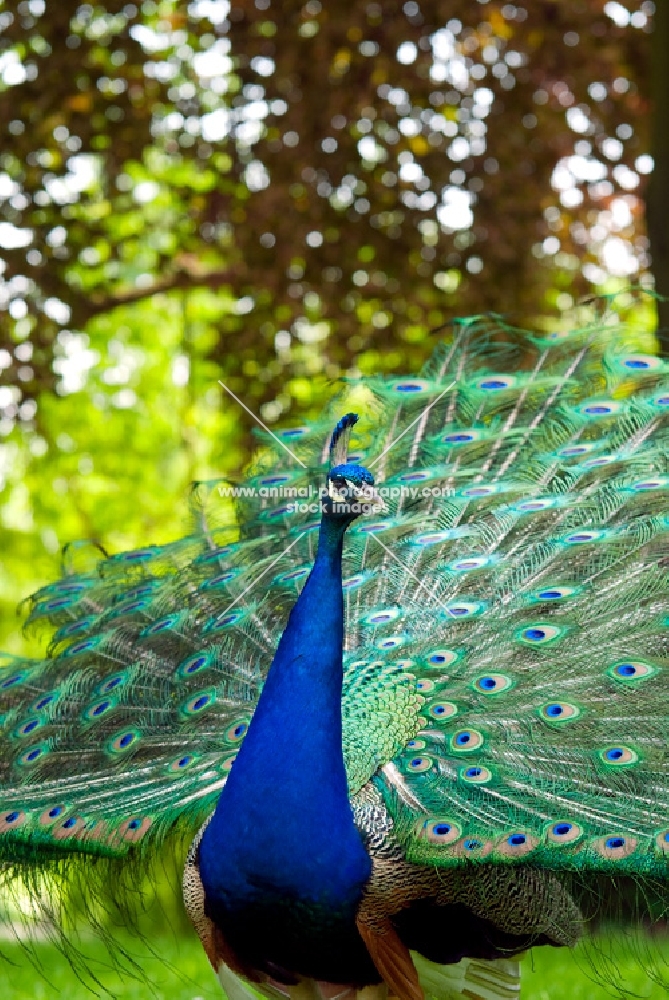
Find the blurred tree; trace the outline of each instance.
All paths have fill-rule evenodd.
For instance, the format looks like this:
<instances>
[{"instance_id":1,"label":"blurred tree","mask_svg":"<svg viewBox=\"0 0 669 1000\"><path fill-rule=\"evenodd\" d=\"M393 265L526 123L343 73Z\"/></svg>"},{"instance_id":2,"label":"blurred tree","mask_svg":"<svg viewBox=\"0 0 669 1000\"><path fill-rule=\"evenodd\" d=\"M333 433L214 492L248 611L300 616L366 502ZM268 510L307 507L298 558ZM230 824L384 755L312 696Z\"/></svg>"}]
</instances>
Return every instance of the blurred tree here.
<instances>
[{"instance_id":1,"label":"blurred tree","mask_svg":"<svg viewBox=\"0 0 669 1000\"><path fill-rule=\"evenodd\" d=\"M654 5L646 0L626 5L598 0L545 0L524 6L491 0L394 0L322 8L318 0L254 0L213 0L80 3L76 1L8 0L0 5L0 135L0 248L5 267L0 293L9 309L0 318L0 367L24 400L61 384L53 359L90 320L115 308L173 290L208 287L214 294L208 322L217 335L211 350L227 384L251 397L269 422L318 398L323 381L348 368L354 355L363 369L417 367L427 352L426 331L456 313L496 309L526 320L570 307L576 297L611 277L643 276L647 262L639 195L643 175L651 169L646 121L648 36ZM12 395L8 420L21 402Z\"/></svg>"},{"instance_id":2,"label":"blurred tree","mask_svg":"<svg viewBox=\"0 0 669 1000\"><path fill-rule=\"evenodd\" d=\"M651 244L656 291L667 299L658 303L658 334L664 351L669 353L669 133L665 116L669 101L669 5L661 2L656 9L652 50L652 83L653 105L652 148L655 166L650 182L647 201L648 228Z\"/></svg>"},{"instance_id":3,"label":"blurred tree","mask_svg":"<svg viewBox=\"0 0 669 1000\"><path fill-rule=\"evenodd\" d=\"M639 171L650 169L645 119L647 36L653 4L641 3L633 15L618 3L545 2L522 5L450 0L362 3L334 9L317 1L281 3L280 16L268 0L234 0L229 33L241 90L233 99L228 127L235 139L233 173L250 191L246 202L225 198L234 228L234 260L244 269L239 290L253 299L255 325L287 347L291 335L303 340L333 332L323 347L326 357L340 366L349 354L362 352L361 365L378 365L379 347L419 341L419 351L402 350L403 357L420 355L424 330L454 313L494 310L532 321L553 307L564 308L610 273L630 275L647 266L645 237L640 229Z\"/></svg>"}]
</instances>

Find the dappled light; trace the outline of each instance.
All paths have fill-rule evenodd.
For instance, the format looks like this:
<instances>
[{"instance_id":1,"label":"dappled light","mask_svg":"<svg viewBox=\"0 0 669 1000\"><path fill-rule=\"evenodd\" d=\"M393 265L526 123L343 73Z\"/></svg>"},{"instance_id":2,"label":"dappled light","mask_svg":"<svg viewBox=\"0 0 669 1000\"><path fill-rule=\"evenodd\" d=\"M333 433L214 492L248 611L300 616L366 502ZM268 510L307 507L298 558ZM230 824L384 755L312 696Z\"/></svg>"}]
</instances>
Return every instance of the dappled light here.
<instances>
[{"instance_id":1,"label":"dappled light","mask_svg":"<svg viewBox=\"0 0 669 1000\"><path fill-rule=\"evenodd\" d=\"M265 420L274 422L311 399L310 383L335 378L355 364L363 370L420 364L428 331L458 313L491 309L530 322L568 310L584 293L629 282L649 284L649 262L641 199L653 165L648 139L648 34L652 27L653 2L510 4L489 0L360 3L340 10L320 3L210 0L47 5L41 0L21 0L0 6L5 51L0 58L0 121L5 131L0 164L0 231L3 377L16 387L4 408L3 432L32 412L19 407L43 391L73 392L95 363L79 338L92 318L162 292L209 289L208 354L239 389L249 377Z\"/></svg>"}]
</instances>

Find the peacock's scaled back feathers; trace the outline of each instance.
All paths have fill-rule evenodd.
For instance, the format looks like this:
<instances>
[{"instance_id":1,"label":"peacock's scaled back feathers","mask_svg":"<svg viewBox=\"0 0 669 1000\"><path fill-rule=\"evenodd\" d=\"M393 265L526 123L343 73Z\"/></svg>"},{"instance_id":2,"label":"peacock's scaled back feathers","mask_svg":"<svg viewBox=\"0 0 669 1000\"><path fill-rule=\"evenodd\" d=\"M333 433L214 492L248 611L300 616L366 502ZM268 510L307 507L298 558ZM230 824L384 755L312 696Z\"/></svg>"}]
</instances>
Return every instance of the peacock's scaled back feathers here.
<instances>
[{"instance_id":1,"label":"peacock's scaled back feathers","mask_svg":"<svg viewBox=\"0 0 669 1000\"><path fill-rule=\"evenodd\" d=\"M650 884L669 873L669 369L663 360L624 349L624 331L606 324L542 336L504 330L486 318L456 322L419 377L372 378L347 386L332 415L340 417L352 396L362 417L353 431L349 458L371 468L389 511L357 520L348 533L344 548L345 645L344 752L352 797L371 780L393 819L394 834L408 862L447 867L520 864L569 873L593 886L601 874L631 875ZM104 557L35 594L27 623L51 628L49 655L43 660L6 659L0 671L0 860L22 864L78 853L108 856L151 851L174 826L194 831L212 809L246 731L285 622L313 563L320 514L318 492L327 467L328 420L264 436L249 478L233 497L229 484L203 484L197 489L193 532L173 544Z\"/></svg>"}]
</instances>

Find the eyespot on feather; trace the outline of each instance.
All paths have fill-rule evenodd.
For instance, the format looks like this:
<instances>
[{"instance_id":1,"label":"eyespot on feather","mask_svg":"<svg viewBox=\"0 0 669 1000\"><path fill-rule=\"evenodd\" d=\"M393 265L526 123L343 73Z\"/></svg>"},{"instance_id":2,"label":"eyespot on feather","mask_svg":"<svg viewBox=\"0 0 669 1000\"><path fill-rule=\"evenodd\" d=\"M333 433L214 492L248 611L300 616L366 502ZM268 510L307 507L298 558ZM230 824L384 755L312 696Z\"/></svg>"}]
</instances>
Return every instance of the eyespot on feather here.
<instances>
[{"instance_id":1,"label":"eyespot on feather","mask_svg":"<svg viewBox=\"0 0 669 1000\"><path fill-rule=\"evenodd\" d=\"M428 652L425 656L426 665L431 668L438 669L442 669L451 665L459 659L461 654L455 650L445 649L438 649Z\"/></svg>"},{"instance_id":2,"label":"eyespot on feather","mask_svg":"<svg viewBox=\"0 0 669 1000\"><path fill-rule=\"evenodd\" d=\"M81 633L94 626L98 619L98 615L89 615L67 624L58 629L54 635L54 641L58 642L62 640Z\"/></svg>"},{"instance_id":3,"label":"eyespot on feather","mask_svg":"<svg viewBox=\"0 0 669 1000\"><path fill-rule=\"evenodd\" d=\"M495 564L499 560L494 556L474 555L472 556L460 558L448 564L447 568L452 572L461 573L467 573L487 568Z\"/></svg>"},{"instance_id":4,"label":"eyespot on feather","mask_svg":"<svg viewBox=\"0 0 669 1000\"><path fill-rule=\"evenodd\" d=\"M639 762L639 756L636 751L628 747L621 745L617 745L608 747L599 751L598 755L601 761L608 766L619 767L632 766Z\"/></svg>"},{"instance_id":5,"label":"eyespot on feather","mask_svg":"<svg viewBox=\"0 0 669 1000\"><path fill-rule=\"evenodd\" d=\"M547 827L546 832L547 839L553 844L561 846L565 846L573 844L581 838L583 834L583 830L581 826L569 820L559 820L552 823Z\"/></svg>"},{"instance_id":6,"label":"eyespot on feather","mask_svg":"<svg viewBox=\"0 0 669 1000\"><path fill-rule=\"evenodd\" d=\"M484 741L483 734L477 730L473 729L463 729L452 734L449 741L450 748L453 752L462 753L469 753L480 748Z\"/></svg>"},{"instance_id":7,"label":"eyespot on feather","mask_svg":"<svg viewBox=\"0 0 669 1000\"><path fill-rule=\"evenodd\" d=\"M22 738L33 734L44 725L44 721L40 717L34 716L24 721L15 729L14 734L17 738Z\"/></svg>"},{"instance_id":8,"label":"eyespot on feather","mask_svg":"<svg viewBox=\"0 0 669 1000\"><path fill-rule=\"evenodd\" d=\"M482 430L473 428L453 430L441 436L439 440L443 444L453 447L463 446L482 439L483 434Z\"/></svg>"},{"instance_id":9,"label":"eyespot on feather","mask_svg":"<svg viewBox=\"0 0 669 1000\"><path fill-rule=\"evenodd\" d=\"M418 835L433 844L447 846L454 843L461 835L461 830L457 824L450 819L431 819L424 821L419 821L418 828Z\"/></svg>"},{"instance_id":10,"label":"eyespot on feather","mask_svg":"<svg viewBox=\"0 0 669 1000\"><path fill-rule=\"evenodd\" d=\"M400 615L400 609L392 606L387 608L382 608L364 615L360 620L362 624L373 626L382 625L398 619Z\"/></svg>"},{"instance_id":11,"label":"eyespot on feather","mask_svg":"<svg viewBox=\"0 0 669 1000\"><path fill-rule=\"evenodd\" d=\"M408 378L391 381L388 385L388 389L399 396L416 398L439 390L439 387L425 379L415 378Z\"/></svg>"},{"instance_id":12,"label":"eyespot on feather","mask_svg":"<svg viewBox=\"0 0 669 1000\"><path fill-rule=\"evenodd\" d=\"M642 661L629 659L618 662L607 668L606 673L615 680L627 684L635 684L640 681L658 674L658 668Z\"/></svg>"},{"instance_id":13,"label":"eyespot on feather","mask_svg":"<svg viewBox=\"0 0 669 1000\"><path fill-rule=\"evenodd\" d=\"M470 601L458 600L447 603L440 613L442 618L450 620L458 620L469 619L481 615L487 607L487 603L482 601Z\"/></svg>"},{"instance_id":14,"label":"eyespot on feather","mask_svg":"<svg viewBox=\"0 0 669 1000\"><path fill-rule=\"evenodd\" d=\"M122 754L136 747L137 742L141 739L141 734L140 730L133 728L128 728L115 735L107 743L107 751L114 755Z\"/></svg>"},{"instance_id":15,"label":"eyespot on feather","mask_svg":"<svg viewBox=\"0 0 669 1000\"><path fill-rule=\"evenodd\" d=\"M406 640L404 636L391 636L378 640L375 644L375 648L382 650L391 650L405 644Z\"/></svg>"},{"instance_id":16,"label":"eyespot on feather","mask_svg":"<svg viewBox=\"0 0 669 1000\"><path fill-rule=\"evenodd\" d=\"M595 451L603 446L603 442L579 442L578 444L567 446L558 450L556 454L562 458L579 458L585 454Z\"/></svg>"},{"instance_id":17,"label":"eyespot on feather","mask_svg":"<svg viewBox=\"0 0 669 1000\"><path fill-rule=\"evenodd\" d=\"M52 831L52 835L55 839L60 840L66 839L77 836L84 830L86 824L83 818L75 816L70 816L53 826Z\"/></svg>"},{"instance_id":18,"label":"eyespot on feather","mask_svg":"<svg viewBox=\"0 0 669 1000\"><path fill-rule=\"evenodd\" d=\"M642 374L646 372L656 371L664 367L662 360L656 356L641 354L620 355L616 360L619 366L632 372Z\"/></svg>"},{"instance_id":19,"label":"eyespot on feather","mask_svg":"<svg viewBox=\"0 0 669 1000\"><path fill-rule=\"evenodd\" d=\"M206 565L223 560L234 550L234 546L223 546L213 551L209 551L197 557L194 561L194 565Z\"/></svg>"},{"instance_id":20,"label":"eyespot on feather","mask_svg":"<svg viewBox=\"0 0 669 1000\"><path fill-rule=\"evenodd\" d=\"M17 761L20 766L30 766L35 764L45 756L49 752L50 748L48 743L34 745L28 748L21 753Z\"/></svg>"},{"instance_id":21,"label":"eyespot on feather","mask_svg":"<svg viewBox=\"0 0 669 1000\"><path fill-rule=\"evenodd\" d=\"M30 675L30 671L26 670L22 670L14 673L0 681L0 690L6 690L11 688L20 686Z\"/></svg>"},{"instance_id":22,"label":"eyespot on feather","mask_svg":"<svg viewBox=\"0 0 669 1000\"><path fill-rule=\"evenodd\" d=\"M407 761L404 769L410 773L423 773L431 769L434 763L431 757L424 755L426 756L416 756Z\"/></svg>"},{"instance_id":23,"label":"eyespot on feather","mask_svg":"<svg viewBox=\"0 0 669 1000\"><path fill-rule=\"evenodd\" d=\"M567 599L580 593L581 588L558 585L547 585L530 595L530 600L535 603L554 602Z\"/></svg>"},{"instance_id":24,"label":"eyespot on feather","mask_svg":"<svg viewBox=\"0 0 669 1000\"><path fill-rule=\"evenodd\" d=\"M198 757L193 754L188 753L180 756L170 763L167 767L168 772L172 774L179 774L191 767L197 761Z\"/></svg>"},{"instance_id":25,"label":"eyespot on feather","mask_svg":"<svg viewBox=\"0 0 669 1000\"><path fill-rule=\"evenodd\" d=\"M541 706L539 710L539 715L544 721L560 725L564 723L571 722L579 718L581 714L581 710L578 705L571 703L556 701L551 701Z\"/></svg>"},{"instance_id":26,"label":"eyespot on feather","mask_svg":"<svg viewBox=\"0 0 669 1000\"><path fill-rule=\"evenodd\" d=\"M581 545L607 541L613 537L613 533L606 530L600 530L580 529L564 537L563 541L569 545Z\"/></svg>"},{"instance_id":27,"label":"eyespot on feather","mask_svg":"<svg viewBox=\"0 0 669 1000\"><path fill-rule=\"evenodd\" d=\"M19 809L10 809L0 814L0 834L13 831L25 825L29 815L23 810Z\"/></svg>"},{"instance_id":28,"label":"eyespot on feather","mask_svg":"<svg viewBox=\"0 0 669 1000\"><path fill-rule=\"evenodd\" d=\"M55 804L46 807L39 817L38 821L41 826L47 827L51 827L60 820L64 819L70 808L64 804Z\"/></svg>"},{"instance_id":29,"label":"eyespot on feather","mask_svg":"<svg viewBox=\"0 0 669 1000\"><path fill-rule=\"evenodd\" d=\"M584 401L577 406L577 411L583 416L590 419L600 419L610 417L619 413L624 406L620 401L609 399L592 399Z\"/></svg>"},{"instance_id":30,"label":"eyespot on feather","mask_svg":"<svg viewBox=\"0 0 669 1000\"><path fill-rule=\"evenodd\" d=\"M585 470L589 470L607 466L624 460L621 456L614 454L610 455L602 455L590 458L580 463L579 468Z\"/></svg>"},{"instance_id":31,"label":"eyespot on feather","mask_svg":"<svg viewBox=\"0 0 669 1000\"><path fill-rule=\"evenodd\" d=\"M495 852L507 857L521 857L529 854L536 849L539 844L539 838L525 831L517 830L502 836L495 844Z\"/></svg>"},{"instance_id":32,"label":"eyespot on feather","mask_svg":"<svg viewBox=\"0 0 669 1000\"><path fill-rule=\"evenodd\" d=\"M353 532L357 534L367 534L378 533L391 529L396 522L393 522L392 519L387 519L386 521L362 522L350 529Z\"/></svg>"},{"instance_id":33,"label":"eyespot on feather","mask_svg":"<svg viewBox=\"0 0 669 1000\"><path fill-rule=\"evenodd\" d=\"M244 609L238 609L212 618L205 626L203 630L205 633L217 631L236 625L239 621L243 619L245 615Z\"/></svg>"},{"instance_id":34,"label":"eyespot on feather","mask_svg":"<svg viewBox=\"0 0 669 1000\"><path fill-rule=\"evenodd\" d=\"M240 742L245 736L248 730L248 726L249 724L247 719L238 719L229 725L224 734L224 738L227 742L234 743Z\"/></svg>"},{"instance_id":35,"label":"eyespot on feather","mask_svg":"<svg viewBox=\"0 0 669 1000\"><path fill-rule=\"evenodd\" d=\"M176 676L180 679L186 679L209 668L213 662L214 656L213 651L201 651L191 655L181 662L175 672Z\"/></svg>"},{"instance_id":36,"label":"eyespot on feather","mask_svg":"<svg viewBox=\"0 0 669 1000\"><path fill-rule=\"evenodd\" d=\"M467 487L459 491L459 495L470 500L484 499L490 496L495 496L506 492L514 488L513 484L506 483L502 481L491 485L485 484L478 484L474 486Z\"/></svg>"},{"instance_id":37,"label":"eyespot on feather","mask_svg":"<svg viewBox=\"0 0 669 1000\"><path fill-rule=\"evenodd\" d=\"M487 856L491 851L493 847L493 842L485 837L474 834L462 838L455 846L454 844L453 853L459 857L475 859Z\"/></svg>"},{"instance_id":38,"label":"eyespot on feather","mask_svg":"<svg viewBox=\"0 0 669 1000\"><path fill-rule=\"evenodd\" d=\"M229 569L209 579L204 581L199 585L198 590L203 591L213 590L224 587L238 576L242 570L239 569Z\"/></svg>"},{"instance_id":39,"label":"eyespot on feather","mask_svg":"<svg viewBox=\"0 0 669 1000\"><path fill-rule=\"evenodd\" d=\"M257 479L257 485L260 487L276 487L294 481L300 477L302 473L296 472L297 473L271 474L273 475L262 476Z\"/></svg>"},{"instance_id":40,"label":"eyespot on feather","mask_svg":"<svg viewBox=\"0 0 669 1000\"><path fill-rule=\"evenodd\" d=\"M69 595L56 597L49 600L38 602L35 606L33 614L37 615L48 614L52 612L57 612L73 606L79 602L80 598L79 594Z\"/></svg>"},{"instance_id":41,"label":"eyespot on feather","mask_svg":"<svg viewBox=\"0 0 669 1000\"><path fill-rule=\"evenodd\" d=\"M563 502L560 498L556 497L554 498L535 498L519 501L511 505L511 510L517 513L524 514L536 513L561 506Z\"/></svg>"},{"instance_id":42,"label":"eyespot on feather","mask_svg":"<svg viewBox=\"0 0 669 1000\"><path fill-rule=\"evenodd\" d=\"M157 546L152 546L127 552L123 552L110 557L108 561L111 562L126 563L124 562L135 563L144 562L149 560L158 554L159 550Z\"/></svg>"},{"instance_id":43,"label":"eyespot on feather","mask_svg":"<svg viewBox=\"0 0 669 1000\"><path fill-rule=\"evenodd\" d=\"M173 626L177 625L180 621L182 617L181 613L175 613L164 617L146 626L140 633L140 637L147 637L171 630Z\"/></svg>"},{"instance_id":44,"label":"eyespot on feather","mask_svg":"<svg viewBox=\"0 0 669 1000\"><path fill-rule=\"evenodd\" d=\"M444 721L453 717L458 713L457 705L449 701L439 701L431 703L427 708L428 715L433 719L440 721Z\"/></svg>"},{"instance_id":45,"label":"eyespot on feather","mask_svg":"<svg viewBox=\"0 0 669 1000\"><path fill-rule=\"evenodd\" d=\"M409 540L412 544L422 546L428 546L438 544L452 540L460 535L450 530L445 530L441 531L435 530L436 531L421 532L411 537Z\"/></svg>"},{"instance_id":46,"label":"eyespot on feather","mask_svg":"<svg viewBox=\"0 0 669 1000\"><path fill-rule=\"evenodd\" d=\"M490 769L481 765L472 765L462 768L459 772L459 776L461 780L468 784L486 784L492 780L493 775Z\"/></svg>"},{"instance_id":47,"label":"eyespot on feather","mask_svg":"<svg viewBox=\"0 0 669 1000\"><path fill-rule=\"evenodd\" d=\"M395 482L405 483L424 482L434 477L435 473L431 470L426 469L422 470L417 470L409 472L393 477Z\"/></svg>"},{"instance_id":48,"label":"eyespot on feather","mask_svg":"<svg viewBox=\"0 0 669 1000\"><path fill-rule=\"evenodd\" d=\"M541 646L546 645L564 635L566 629L541 622L537 622L527 626L516 633L516 639L524 644L534 646Z\"/></svg>"},{"instance_id":49,"label":"eyespot on feather","mask_svg":"<svg viewBox=\"0 0 669 1000\"><path fill-rule=\"evenodd\" d=\"M592 844L593 849L605 859L614 861L621 860L630 856L635 851L637 844L636 838L620 834L614 834L598 838Z\"/></svg>"},{"instance_id":50,"label":"eyespot on feather","mask_svg":"<svg viewBox=\"0 0 669 1000\"><path fill-rule=\"evenodd\" d=\"M215 688L211 688L201 691L191 696L181 707L181 712L187 716L194 716L211 707L216 701L217 693Z\"/></svg>"},{"instance_id":51,"label":"eyespot on feather","mask_svg":"<svg viewBox=\"0 0 669 1000\"><path fill-rule=\"evenodd\" d=\"M32 704L31 709L36 712L42 712L50 706L55 704L61 693L57 688L55 691L47 692L42 693Z\"/></svg>"},{"instance_id":52,"label":"eyespot on feather","mask_svg":"<svg viewBox=\"0 0 669 1000\"><path fill-rule=\"evenodd\" d=\"M416 681L416 690L423 694L428 694L432 692L436 686L433 680L423 678Z\"/></svg>"},{"instance_id":53,"label":"eyespot on feather","mask_svg":"<svg viewBox=\"0 0 669 1000\"><path fill-rule=\"evenodd\" d=\"M307 437L312 432L312 428L305 426L298 426L298 427L283 429L276 432L277 436L289 440L298 440Z\"/></svg>"},{"instance_id":54,"label":"eyespot on feather","mask_svg":"<svg viewBox=\"0 0 669 1000\"><path fill-rule=\"evenodd\" d=\"M127 681L128 677L128 673L124 671L116 673L108 677L100 683L96 690L99 695L104 695L123 686Z\"/></svg>"},{"instance_id":55,"label":"eyespot on feather","mask_svg":"<svg viewBox=\"0 0 669 1000\"><path fill-rule=\"evenodd\" d=\"M280 585L285 584L291 584L306 577L310 572L310 566L302 566L289 571L278 574L274 579L273 582Z\"/></svg>"},{"instance_id":56,"label":"eyespot on feather","mask_svg":"<svg viewBox=\"0 0 669 1000\"><path fill-rule=\"evenodd\" d=\"M474 680L472 685L477 692L488 695L497 695L509 690L513 687L513 679L505 674L497 673L480 676Z\"/></svg>"},{"instance_id":57,"label":"eyespot on feather","mask_svg":"<svg viewBox=\"0 0 669 1000\"><path fill-rule=\"evenodd\" d=\"M84 718L90 721L96 721L106 715L117 706L117 700L113 697L105 697L94 702L86 708L83 714Z\"/></svg>"},{"instance_id":58,"label":"eyespot on feather","mask_svg":"<svg viewBox=\"0 0 669 1000\"><path fill-rule=\"evenodd\" d=\"M517 382L517 378L511 375L495 374L478 379L473 383L473 387L478 390L485 393L495 393L507 390L514 387Z\"/></svg>"},{"instance_id":59,"label":"eyespot on feather","mask_svg":"<svg viewBox=\"0 0 669 1000\"><path fill-rule=\"evenodd\" d=\"M412 752L425 749L426 745L426 741L422 739L410 739L406 744L406 749Z\"/></svg>"},{"instance_id":60,"label":"eyespot on feather","mask_svg":"<svg viewBox=\"0 0 669 1000\"><path fill-rule=\"evenodd\" d=\"M115 606L107 613L105 620L113 620L128 615L133 615L143 611L150 607L152 603L152 598L148 597L139 597Z\"/></svg>"},{"instance_id":61,"label":"eyespot on feather","mask_svg":"<svg viewBox=\"0 0 669 1000\"><path fill-rule=\"evenodd\" d=\"M60 653L62 658L67 658L91 651L99 647L107 637L106 632L86 639L76 641Z\"/></svg>"},{"instance_id":62,"label":"eyespot on feather","mask_svg":"<svg viewBox=\"0 0 669 1000\"><path fill-rule=\"evenodd\" d=\"M135 816L123 821L115 831L113 831L109 839L111 843L118 842L125 842L134 843L140 841L148 831L152 824L152 818Z\"/></svg>"},{"instance_id":63,"label":"eyespot on feather","mask_svg":"<svg viewBox=\"0 0 669 1000\"><path fill-rule=\"evenodd\" d=\"M649 477L638 481L631 486L631 489L636 492L645 492L662 489L666 489L669 484L669 477L657 477Z\"/></svg>"}]
</instances>

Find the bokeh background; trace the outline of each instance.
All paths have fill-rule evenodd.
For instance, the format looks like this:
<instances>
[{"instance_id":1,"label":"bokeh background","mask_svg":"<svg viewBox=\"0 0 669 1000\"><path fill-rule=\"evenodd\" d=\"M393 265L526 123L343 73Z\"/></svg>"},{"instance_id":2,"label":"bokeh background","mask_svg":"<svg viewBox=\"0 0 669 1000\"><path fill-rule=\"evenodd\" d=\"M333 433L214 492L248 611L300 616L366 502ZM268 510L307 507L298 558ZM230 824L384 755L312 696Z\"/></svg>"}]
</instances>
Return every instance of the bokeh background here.
<instances>
[{"instance_id":1,"label":"bokeh background","mask_svg":"<svg viewBox=\"0 0 669 1000\"><path fill-rule=\"evenodd\" d=\"M110 551L171 539L186 530L188 485L194 480L241 474L253 447L253 419L218 385L221 380L271 427L296 425L317 415L344 375L419 370L439 336L434 331L456 316L494 311L513 323L544 329L584 320L592 295L607 295L642 350L668 348L669 306L646 293L669 293L669 3L607 0L422 0L334 3L309 0L146 0L142 3L0 0L0 650L34 652L39 638L22 634L17 603L58 573L63 545L84 537ZM528 977L527 997L540 1000L605 996L564 957L547 956ZM59 986L7 973L4 996L75 995L69 967L45 950L43 959ZM193 942L157 947L213 987ZM165 995L194 997L199 991L173 984ZM640 996L652 989L644 977L633 982Z\"/></svg>"}]
</instances>

